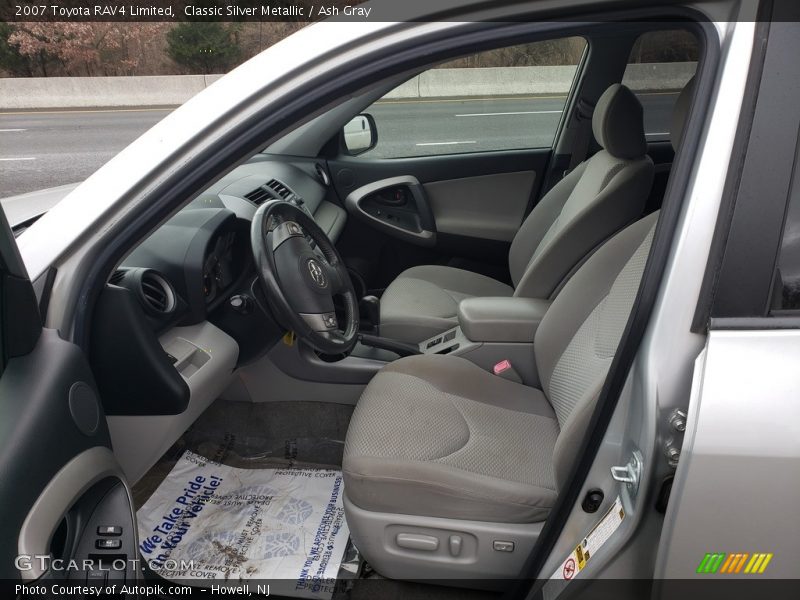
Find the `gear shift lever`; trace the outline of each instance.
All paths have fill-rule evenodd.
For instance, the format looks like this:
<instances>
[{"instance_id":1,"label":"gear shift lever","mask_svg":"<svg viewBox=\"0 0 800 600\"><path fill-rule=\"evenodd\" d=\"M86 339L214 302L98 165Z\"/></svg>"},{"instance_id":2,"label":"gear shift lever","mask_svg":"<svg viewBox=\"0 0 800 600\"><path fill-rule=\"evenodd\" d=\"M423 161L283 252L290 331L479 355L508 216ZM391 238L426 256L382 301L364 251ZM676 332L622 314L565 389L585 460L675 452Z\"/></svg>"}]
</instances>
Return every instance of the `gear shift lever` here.
<instances>
[{"instance_id":1,"label":"gear shift lever","mask_svg":"<svg viewBox=\"0 0 800 600\"><path fill-rule=\"evenodd\" d=\"M380 335L379 329L380 327L380 299L373 295L369 295L362 298L359 303L359 311L362 318L362 322L366 322L377 337Z\"/></svg>"}]
</instances>

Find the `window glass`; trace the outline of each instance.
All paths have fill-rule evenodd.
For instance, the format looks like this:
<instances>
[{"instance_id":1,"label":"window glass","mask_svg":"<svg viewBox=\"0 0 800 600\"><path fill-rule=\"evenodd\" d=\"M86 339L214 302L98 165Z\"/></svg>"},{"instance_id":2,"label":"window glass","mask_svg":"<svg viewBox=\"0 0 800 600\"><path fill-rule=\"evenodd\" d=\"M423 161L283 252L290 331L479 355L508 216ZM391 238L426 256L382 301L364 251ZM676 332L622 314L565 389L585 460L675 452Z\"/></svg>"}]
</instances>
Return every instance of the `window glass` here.
<instances>
[{"instance_id":1,"label":"window glass","mask_svg":"<svg viewBox=\"0 0 800 600\"><path fill-rule=\"evenodd\" d=\"M665 30L645 33L639 37L632 48L622 83L633 91L642 102L645 132L649 141L665 141L669 139L670 123L673 108L679 93L696 71L699 49L696 36L684 30Z\"/></svg>"},{"instance_id":2,"label":"window glass","mask_svg":"<svg viewBox=\"0 0 800 600\"><path fill-rule=\"evenodd\" d=\"M796 311L800 310L800 148L799 142L795 156L793 175L780 253L777 266L775 290L775 296L773 300L773 307L777 309Z\"/></svg>"},{"instance_id":3,"label":"window glass","mask_svg":"<svg viewBox=\"0 0 800 600\"><path fill-rule=\"evenodd\" d=\"M552 145L565 103L586 45L584 38L574 37L514 46L479 53L448 62L426 71L399 86L365 110L375 118L378 134L377 146L362 155L371 158L389 158L548 147Z\"/></svg>"}]
</instances>

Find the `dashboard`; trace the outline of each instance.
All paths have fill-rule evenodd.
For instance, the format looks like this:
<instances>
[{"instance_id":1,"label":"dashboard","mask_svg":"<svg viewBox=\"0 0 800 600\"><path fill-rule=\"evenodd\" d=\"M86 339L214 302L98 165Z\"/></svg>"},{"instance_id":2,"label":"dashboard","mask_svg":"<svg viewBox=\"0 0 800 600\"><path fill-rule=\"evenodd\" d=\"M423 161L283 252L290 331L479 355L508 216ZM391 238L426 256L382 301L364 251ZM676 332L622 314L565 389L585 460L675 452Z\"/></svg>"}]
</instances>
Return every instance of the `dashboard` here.
<instances>
[{"instance_id":1,"label":"dashboard","mask_svg":"<svg viewBox=\"0 0 800 600\"><path fill-rule=\"evenodd\" d=\"M107 415L181 414L188 405L193 378L211 359L213 348L176 332L216 331L237 348L235 365L253 361L269 350L283 336L284 330L276 323L258 280L250 245L250 226L258 206L271 199L290 201L308 213L335 243L344 227L346 216L323 164L314 160L291 160L260 154L227 174L159 227L123 260L98 298L90 345L90 357Z\"/></svg>"}]
</instances>

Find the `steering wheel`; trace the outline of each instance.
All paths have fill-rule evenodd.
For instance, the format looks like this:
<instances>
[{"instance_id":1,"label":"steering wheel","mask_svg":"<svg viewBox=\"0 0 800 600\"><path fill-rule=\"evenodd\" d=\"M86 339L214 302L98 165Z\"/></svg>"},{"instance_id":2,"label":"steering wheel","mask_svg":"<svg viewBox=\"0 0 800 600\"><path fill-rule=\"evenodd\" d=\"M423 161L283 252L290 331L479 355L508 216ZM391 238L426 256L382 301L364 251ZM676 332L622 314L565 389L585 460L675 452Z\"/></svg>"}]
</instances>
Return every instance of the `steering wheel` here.
<instances>
[{"instance_id":1,"label":"steering wheel","mask_svg":"<svg viewBox=\"0 0 800 600\"><path fill-rule=\"evenodd\" d=\"M330 240L309 214L294 204L283 200L272 200L262 204L257 210L251 224L251 244L257 270L266 292L267 298L279 322L318 351L325 354L348 353L356 343L359 326L358 302L349 275L339 254ZM334 296L340 297L344 304L344 322L340 327L334 307Z\"/></svg>"}]
</instances>

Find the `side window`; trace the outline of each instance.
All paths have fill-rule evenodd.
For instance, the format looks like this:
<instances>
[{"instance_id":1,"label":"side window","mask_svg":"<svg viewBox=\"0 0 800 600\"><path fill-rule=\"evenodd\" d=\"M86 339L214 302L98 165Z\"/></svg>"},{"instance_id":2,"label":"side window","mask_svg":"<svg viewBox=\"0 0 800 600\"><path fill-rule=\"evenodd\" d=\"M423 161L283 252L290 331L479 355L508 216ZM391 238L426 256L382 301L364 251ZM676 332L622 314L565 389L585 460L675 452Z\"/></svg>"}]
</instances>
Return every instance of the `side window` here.
<instances>
[{"instance_id":1,"label":"side window","mask_svg":"<svg viewBox=\"0 0 800 600\"><path fill-rule=\"evenodd\" d=\"M699 50L697 38L686 30L664 30L649 32L641 35L636 41L631 51L622 82L634 92L642 103L645 131L648 142L669 140L670 124L672 109L681 90L696 72Z\"/></svg>"},{"instance_id":2,"label":"side window","mask_svg":"<svg viewBox=\"0 0 800 600\"><path fill-rule=\"evenodd\" d=\"M373 116L378 132L377 146L362 155L372 158L392 158L502 150L545 148L552 146L560 118L587 43L580 36L501 48L472 55L439 65L420 74L399 86L371 105L365 112Z\"/></svg>"},{"instance_id":3,"label":"side window","mask_svg":"<svg viewBox=\"0 0 800 600\"><path fill-rule=\"evenodd\" d=\"M792 180L789 193L789 200L780 250L778 258L772 305L773 311L800 311L800 139L794 157Z\"/></svg>"}]
</instances>

